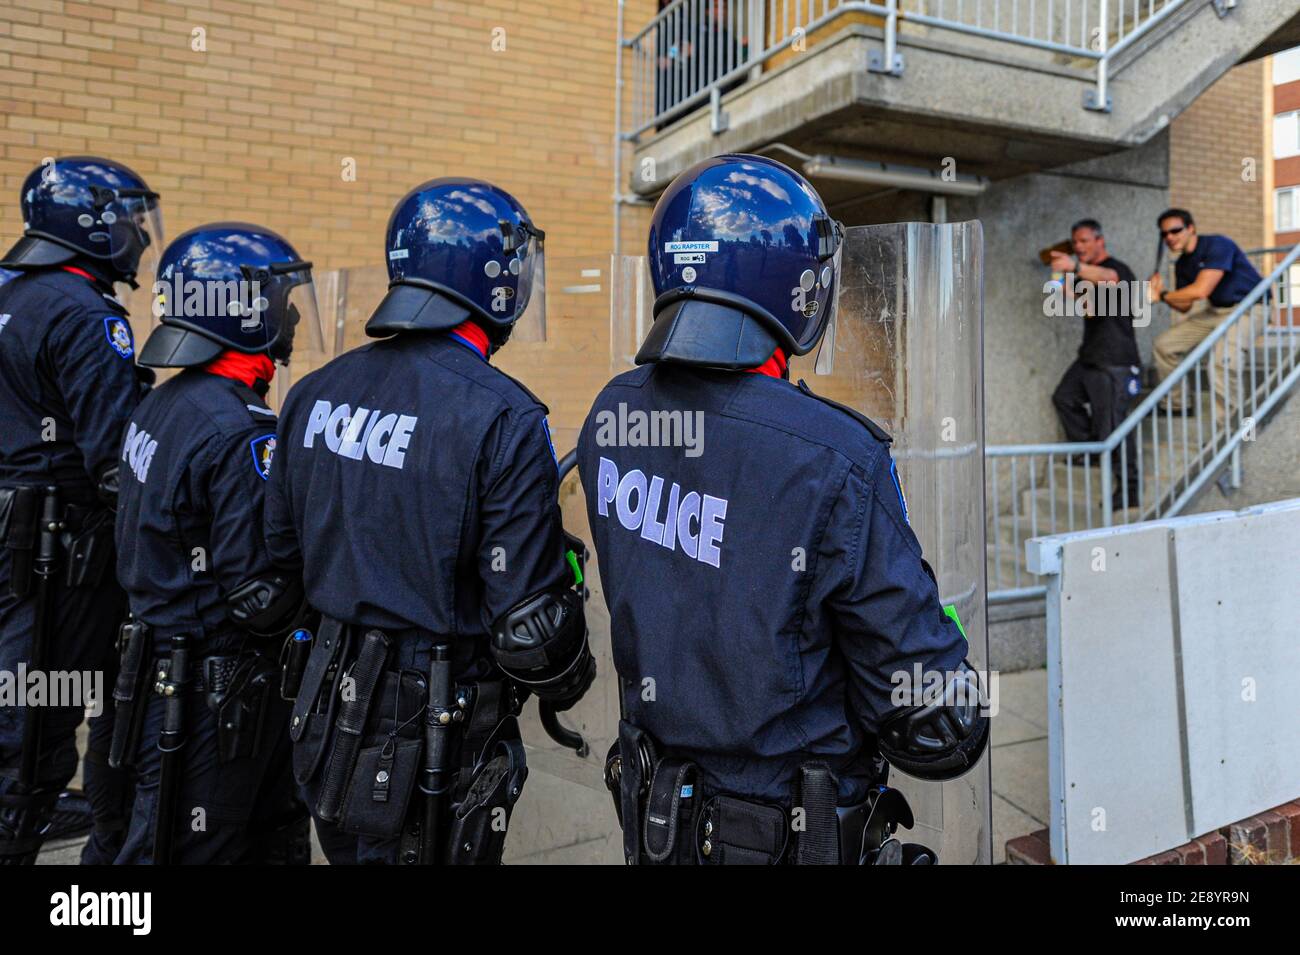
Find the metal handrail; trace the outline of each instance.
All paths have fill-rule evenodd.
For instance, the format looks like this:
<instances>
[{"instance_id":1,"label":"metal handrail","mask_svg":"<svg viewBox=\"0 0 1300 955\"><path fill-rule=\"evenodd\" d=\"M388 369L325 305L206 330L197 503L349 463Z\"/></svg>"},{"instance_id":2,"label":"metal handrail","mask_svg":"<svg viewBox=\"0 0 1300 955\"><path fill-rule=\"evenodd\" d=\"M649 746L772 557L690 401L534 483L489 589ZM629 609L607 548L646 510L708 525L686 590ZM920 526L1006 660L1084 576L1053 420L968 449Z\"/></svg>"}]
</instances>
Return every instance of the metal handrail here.
<instances>
[{"instance_id":1,"label":"metal handrail","mask_svg":"<svg viewBox=\"0 0 1300 955\"><path fill-rule=\"evenodd\" d=\"M882 19L883 54L872 54L874 72L898 75L895 52L900 22L1033 48L1095 61L1095 86L1086 105L1106 111L1109 64L1191 0L1184 0L1120 0L947 0L953 11L945 11L945 0L674 0L633 34L619 38L618 69L621 79L624 50L634 54L631 126L618 132L622 140L635 141L648 130L662 127L711 100L716 114L721 109L720 96L732 86L757 77L768 62L800 40L846 14L859 13ZM1077 27L1079 42L1070 42ZM1027 26L1020 23L1023 8ZM715 121L715 133L723 127Z\"/></svg>"},{"instance_id":2,"label":"metal handrail","mask_svg":"<svg viewBox=\"0 0 1300 955\"><path fill-rule=\"evenodd\" d=\"M1126 472L1129 452L1136 455L1137 500L1131 499L1128 479L1116 493L1125 514L1134 506L1139 520L1178 514L1230 462L1230 485L1240 484L1240 448L1257 425L1300 380L1300 324L1295 317L1297 287L1289 281L1300 259L1300 245L1286 249L1287 254L1170 373L1106 439L1092 442L1049 442L985 447L993 506L990 514L991 604L1041 595L1041 588L1023 585L1020 546L1024 535L1038 536L1040 523L1051 526L1046 533L1058 532L1058 512L1063 510L1071 530L1111 525L1115 518L1111 490L1115 458ZM1200 376L1209 369L1209 435L1201 418L1193 425L1162 405L1177 388L1185 404L1193 391L1198 411L1205 395ZM1099 463L1100 515L1092 511L1093 476L1089 467L1079 481L1072 466L1058 482L1054 467L1081 455L1085 464ZM1007 554L1011 562L1010 580L1006 580L1001 529L1009 525L1012 541ZM1006 515L999 508L1004 472L1009 472L1011 503ZM1221 357L1207 358L1229 335L1237 335ZM1258 249L1245 254L1257 260L1284 250ZM1084 486L1083 517L1076 495L1076 483ZM1037 476L1041 465L1047 464L1046 482L1040 487ZM1274 332L1282 332L1275 342L1256 343ZM1150 420L1150 452L1143 445ZM1285 314L1287 321L1279 325L1268 320ZM1028 488L1023 486L1021 467L1028 473ZM1062 506L1058 484L1066 485ZM1249 331L1248 343L1242 343L1241 331ZM1022 508L1022 497L1027 491L1029 504ZM1144 466L1151 463L1150 482Z\"/></svg>"}]
</instances>

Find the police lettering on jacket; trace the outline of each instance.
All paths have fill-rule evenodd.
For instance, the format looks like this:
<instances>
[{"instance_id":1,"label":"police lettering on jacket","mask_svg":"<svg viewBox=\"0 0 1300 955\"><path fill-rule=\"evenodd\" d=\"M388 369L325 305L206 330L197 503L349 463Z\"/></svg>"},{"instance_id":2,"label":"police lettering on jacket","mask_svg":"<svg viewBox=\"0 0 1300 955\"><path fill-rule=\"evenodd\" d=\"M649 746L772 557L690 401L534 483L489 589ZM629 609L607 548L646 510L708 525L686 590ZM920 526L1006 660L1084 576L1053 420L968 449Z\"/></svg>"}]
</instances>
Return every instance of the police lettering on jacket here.
<instances>
[{"instance_id":1,"label":"police lettering on jacket","mask_svg":"<svg viewBox=\"0 0 1300 955\"><path fill-rule=\"evenodd\" d=\"M720 567L720 551L728 505L728 500L691 490L683 495L681 486L674 481L668 488L665 501L665 479L656 475L647 476L639 469L630 470L620 478L617 464L602 456L599 460L597 483L597 514L608 518L609 504L613 503L620 524L629 531L639 531L642 539L672 550L679 545L687 556L716 568Z\"/></svg>"},{"instance_id":2,"label":"police lettering on jacket","mask_svg":"<svg viewBox=\"0 0 1300 955\"><path fill-rule=\"evenodd\" d=\"M158 441L151 436L147 430L140 429L133 420L129 425L123 445L122 458L129 466L136 479L142 484L147 482L149 468L158 446Z\"/></svg>"},{"instance_id":3,"label":"police lettering on jacket","mask_svg":"<svg viewBox=\"0 0 1300 955\"><path fill-rule=\"evenodd\" d=\"M303 447L310 449L314 447L316 436L322 436L328 449L339 456L359 460L365 457L374 463L397 469L403 469L406 450L418 421L416 416L400 415L358 407L355 413L346 402L335 407L327 400L317 400L312 407L304 434Z\"/></svg>"}]
</instances>

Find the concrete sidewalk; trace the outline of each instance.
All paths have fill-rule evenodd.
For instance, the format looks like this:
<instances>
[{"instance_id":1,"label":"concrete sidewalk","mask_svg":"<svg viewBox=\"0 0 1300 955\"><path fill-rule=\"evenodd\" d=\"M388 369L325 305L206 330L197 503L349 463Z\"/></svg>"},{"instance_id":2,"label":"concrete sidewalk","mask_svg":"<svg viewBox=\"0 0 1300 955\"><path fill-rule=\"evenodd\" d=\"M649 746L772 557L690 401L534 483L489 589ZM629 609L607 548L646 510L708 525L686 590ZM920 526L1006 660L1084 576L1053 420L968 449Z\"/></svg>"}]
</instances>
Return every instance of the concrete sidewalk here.
<instances>
[{"instance_id":1,"label":"concrete sidewalk","mask_svg":"<svg viewBox=\"0 0 1300 955\"><path fill-rule=\"evenodd\" d=\"M1046 672L1044 668L1017 673L1001 674L999 681L999 710L993 721L992 751L993 823L993 862L1005 862L1005 844L1009 840L1047 827L1049 815Z\"/></svg>"},{"instance_id":2,"label":"concrete sidewalk","mask_svg":"<svg viewBox=\"0 0 1300 955\"><path fill-rule=\"evenodd\" d=\"M1040 669L1001 675L999 686L999 711L993 722L992 752L994 863L1004 862L1006 841L1047 827L1049 801L1047 778L1047 725L1046 670ZM589 863L618 856L617 847L604 838L513 860L517 862ZM39 864L77 864L84 839L46 847L40 857ZM602 812L607 808L607 797L602 793L592 795L593 805L581 807L583 811ZM544 785L547 777L540 775L529 783L535 790ZM84 749L84 723L79 746ZM80 773L71 785L80 786Z\"/></svg>"}]
</instances>

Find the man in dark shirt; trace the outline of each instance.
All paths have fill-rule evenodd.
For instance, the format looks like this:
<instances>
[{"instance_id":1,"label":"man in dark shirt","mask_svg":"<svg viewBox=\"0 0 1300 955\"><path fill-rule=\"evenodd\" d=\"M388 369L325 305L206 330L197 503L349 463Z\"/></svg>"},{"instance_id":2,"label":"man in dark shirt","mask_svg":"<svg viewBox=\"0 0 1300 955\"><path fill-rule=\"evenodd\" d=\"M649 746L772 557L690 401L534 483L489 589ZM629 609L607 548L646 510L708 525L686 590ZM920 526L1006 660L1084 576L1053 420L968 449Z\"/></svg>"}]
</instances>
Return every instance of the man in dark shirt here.
<instances>
[{"instance_id":1,"label":"man in dark shirt","mask_svg":"<svg viewBox=\"0 0 1300 955\"><path fill-rule=\"evenodd\" d=\"M1052 271L1064 272L1067 294L1074 298L1085 317L1083 340L1076 358L1064 375L1052 398L1070 442L1103 441L1120 425L1139 389L1140 359L1133 328L1132 307L1137 281L1129 266L1108 254L1100 224L1094 219L1082 219L1071 227L1071 244L1075 255L1052 252ZM1122 448L1117 447L1112 456L1114 474L1113 507L1118 508L1138 505L1136 443L1131 434Z\"/></svg>"},{"instance_id":2,"label":"man in dark shirt","mask_svg":"<svg viewBox=\"0 0 1300 955\"><path fill-rule=\"evenodd\" d=\"M1172 326L1154 339L1154 354L1158 377L1162 382L1197 345L1213 332L1262 279L1235 241L1221 235L1199 236L1190 212L1174 208L1162 213L1157 223L1169 251L1179 256L1175 265L1176 290L1167 290L1159 273L1152 275L1149 288L1151 301L1162 301L1171 307ZM1229 379L1240 365L1243 340L1249 337L1241 322L1224 336L1213 349L1213 389L1221 416L1225 413L1224 396L1230 394ZM1195 414L1195 407L1183 407L1181 388L1172 389L1162 408L1180 414Z\"/></svg>"}]
</instances>

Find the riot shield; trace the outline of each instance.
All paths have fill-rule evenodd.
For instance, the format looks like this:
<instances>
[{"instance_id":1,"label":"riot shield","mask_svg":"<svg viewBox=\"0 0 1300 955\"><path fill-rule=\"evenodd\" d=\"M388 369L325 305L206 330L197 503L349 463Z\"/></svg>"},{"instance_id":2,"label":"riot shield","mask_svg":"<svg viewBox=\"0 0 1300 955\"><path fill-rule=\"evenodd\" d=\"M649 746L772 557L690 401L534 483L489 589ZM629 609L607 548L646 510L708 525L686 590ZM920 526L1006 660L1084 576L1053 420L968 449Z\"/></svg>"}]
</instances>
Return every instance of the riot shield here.
<instances>
[{"instance_id":1,"label":"riot shield","mask_svg":"<svg viewBox=\"0 0 1300 955\"><path fill-rule=\"evenodd\" d=\"M982 350L982 231L978 222L955 224L903 223L850 228L845 235L837 316L818 350L791 362L791 381L806 378L815 391L861 411L890 432L913 529L937 575L942 603L954 606L967 634L969 664L982 672L989 665L985 603ZM941 865L992 862L991 786L988 754L961 779L941 784L916 780L893 771L889 782L908 795L917 826L899 837L924 844L938 852ZM643 258L616 255L612 262L610 345L611 372L627 371L650 323L652 299Z\"/></svg>"},{"instance_id":2,"label":"riot shield","mask_svg":"<svg viewBox=\"0 0 1300 955\"><path fill-rule=\"evenodd\" d=\"M822 347L834 349L815 363L813 354L792 362L791 379L803 374L815 390L861 411L889 431L912 526L938 579L941 601L954 607L966 630L970 665L983 672L989 665L986 608L983 454L982 231L978 221L953 224L899 223L849 228L846 234L835 328ZM957 781L927 783L893 772L890 781L909 797L918 824L908 837L934 848L946 865L992 862L991 779L987 752L979 765ZM813 377L814 365L831 366L830 374Z\"/></svg>"}]
</instances>

